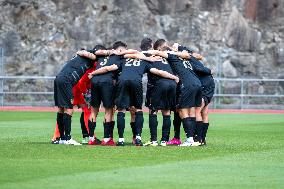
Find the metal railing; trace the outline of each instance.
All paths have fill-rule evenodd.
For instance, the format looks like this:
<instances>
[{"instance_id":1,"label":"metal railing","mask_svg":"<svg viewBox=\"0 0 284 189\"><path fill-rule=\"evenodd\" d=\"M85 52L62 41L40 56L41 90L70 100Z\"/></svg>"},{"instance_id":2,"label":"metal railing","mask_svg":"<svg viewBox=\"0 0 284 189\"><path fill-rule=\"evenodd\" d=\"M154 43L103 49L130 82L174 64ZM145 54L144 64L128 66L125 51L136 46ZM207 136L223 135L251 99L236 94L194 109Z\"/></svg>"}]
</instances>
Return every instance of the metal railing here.
<instances>
[{"instance_id":1,"label":"metal railing","mask_svg":"<svg viewBox=\"0 0 284 189\"><path fill-rule=\"evenodd\" d=\"M53 101L47 102L49 103L35 102L27 102L27 103L18 101L20 102L17 103L17 102L12 103L7 101L5 101L5 97L7 97L7 95L48 95L53 97L54 92L48 91L27 91L29 90L23 91L11 91L9 90L5 91L4 88L5 84L3 84L2 92L1 90L0 92L0 96L2 96L1 102L1 106L12 105L19 106L32 105L39 106L43 105L46 106L51 106L53 105ZM33 80L40 81L38 80L50 81L52 86L51 88L53 88L53 81L55 78L55 76L0 76L0 80L2 83L6 83L3 81L12 80L22 80L24 84L25 82L23 81L28 80Z\"/></svg>"},{"instance_id":2,"label":"metal railing","mask_svg":"<svg viewBox=\"0 0 284 189\"><path fill-rule=\"evenodd\" d=\"M215 78L215 83L216 83L214 99L211 104L211 108L230 108L245 109L249 108L274 109L284 109L284 91L280 85L281 81L284 87L284 79L254 79L236 78L238 79L230 78ZM21 106L25 105L44 106L53 106L53 80L56 78L53 76L0 76L0 85L2 82L2 90L0 90L1 101L0 104L2 106L12 105ZM37 91L35 86L34 91L27 88L16 90L5 89L6 82L13 81L23 84L27 81L33 82L46 81L51 83L46 84L42 84L43 88L47 85L49 90L41 91ZM26 102L24 100L20 100L23 95L28 95L31 100ZM260 91L255 92L255 88L260 88L264 86L268 88L268 90ZM41 96L43 97L34 100L35 96ZM252 98L254 103L251 103L247 100ZM17 97L13 98L10 97L17 94ZM227 87L226 85L229 81L230 83ZM11 99L15 101L11 103ZM274 83L272 85L268 83ZM266 99L264 100L258 100L260 99ZM233 85L235 87L230 87Z\"/></svg>"},{"instance_id":3,"label":"metal railing","mask_svg":"<svg viewBox=\"0 0 284 189\"><path fill-rule=\"evenodd\" d=\"M4 57L4 49L0 47L0 75L4 75L4 59L3 61ZM3 79L1 80L0 81L0 103L1 101L3 105L4 97L4 79Z\"/></svg>"},{"instance_id":4,"label":"metal railing","mask_svg":"<svg viewBox=\"0 0 284 189\"><path fill-rule=\"evenodd\" d=\"M257 79L237 78L215 78L215 85L216 83L215 89L214 100L211 106L214 108L225 108L227 107L219 101L222 98L239 98L239 103L234 105L231 105L233 104L226 106L229 108L236 108L241 109L254 108L258 109L260 106L260 108L269 109L273 108L274 109L284 109L284 94L283 87L282 89L278 83L283 82L284 85L284 79ZM250 93L246 92L250 87L245 87L245 84L250 84L254 83L255 86L262 86L265 85L265 84L262 83L270 83L268 82L274 82L274 89L265 91L259 92ZM239 92L231 93L225 93L223 92L225 87L222 86L221 82L235 82L239 83ZM245 98L253 98L255 99L260 98L264 99L265 97L267 102L268 101L270 101L266 99L268 98L272 100L270 103L268 102L261 105L244 103ZM271 103L274 101L271 99L280 99L281 103ZM268 85L265 87L269 88L270 85ZM261 83L263 84L261 85L258 84Z\"/></svg>"}]
</instances>

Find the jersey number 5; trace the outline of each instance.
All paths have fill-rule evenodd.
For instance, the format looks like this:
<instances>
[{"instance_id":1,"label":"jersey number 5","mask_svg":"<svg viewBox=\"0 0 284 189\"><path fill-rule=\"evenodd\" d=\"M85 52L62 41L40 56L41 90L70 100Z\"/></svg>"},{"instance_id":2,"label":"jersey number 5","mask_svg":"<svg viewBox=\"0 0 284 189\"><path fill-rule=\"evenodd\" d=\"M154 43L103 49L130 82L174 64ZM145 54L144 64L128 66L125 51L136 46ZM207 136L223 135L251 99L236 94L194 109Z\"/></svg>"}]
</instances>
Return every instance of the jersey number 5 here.
<instances>
[{"instance_id":1,"label":"jersey number 5","mask_svg":"<svg viewBox=\"0 0 284 189\"><path fill-rule=\"evenodd\" d=\"M107 58L104 58L103 62L100 63L101 66L105 66L107 63L109 57L105 57Z\"/></svg>"}]
</instances>

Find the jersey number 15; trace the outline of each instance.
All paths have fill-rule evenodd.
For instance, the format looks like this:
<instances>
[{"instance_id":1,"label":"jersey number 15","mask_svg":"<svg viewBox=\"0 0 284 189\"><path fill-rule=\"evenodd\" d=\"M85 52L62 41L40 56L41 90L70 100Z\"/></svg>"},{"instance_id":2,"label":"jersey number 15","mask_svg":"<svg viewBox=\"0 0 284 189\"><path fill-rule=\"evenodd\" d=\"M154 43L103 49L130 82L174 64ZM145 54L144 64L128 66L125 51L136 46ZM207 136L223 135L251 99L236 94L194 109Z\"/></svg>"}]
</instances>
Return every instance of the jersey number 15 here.
<instances>
[{"instance_id":1,"label":"jersey number 15","mask_svg":"<svg viewBox=\"0 0 284 189\"><path fill-rule=\"evenodd\" d=\"M189 61L183 61L183 64L186 69L190 69L193 70L192 66Z\"/></svg>"}]
</instances>

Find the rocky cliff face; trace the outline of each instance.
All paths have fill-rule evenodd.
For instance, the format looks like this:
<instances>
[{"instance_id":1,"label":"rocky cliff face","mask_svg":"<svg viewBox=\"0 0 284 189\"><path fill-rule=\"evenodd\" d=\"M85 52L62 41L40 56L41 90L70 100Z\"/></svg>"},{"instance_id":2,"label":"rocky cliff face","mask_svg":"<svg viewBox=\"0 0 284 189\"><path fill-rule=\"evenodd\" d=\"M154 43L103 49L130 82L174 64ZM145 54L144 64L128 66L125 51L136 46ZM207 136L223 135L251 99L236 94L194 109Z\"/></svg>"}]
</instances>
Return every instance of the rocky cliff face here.
<instances>
[{"instance_id":1,"label":"rocky cliff face","mask_svg":"<svg viewBox=\"0 0 284 189\"><path fill-rule=\"evenodd\" d=\"M277 78L284 78L284 0L200 0L83 0L0 0L0 46L4 49L5 75L41 75L52 76L56 75L66 60L70 59L79 48L92 48L95 44L102 43L109 47L116 40L126 41L130 48L138 48L140 41L143 37L158 38L164 38L171 42L177 42L189 46L206 57L205 63L215 70L215 75L220 77ZM52 82L48 81L28 80L6 80L4 84L4 91L52 91ZM283 92L284 88L283 82L272 83L255 82L245 87L247 94L279 94ZM38 104L34 102L52 102L52 96L48 95L37 96L5 95L5 101L11 102L27 101ZM220 93L240 93L240 86L231 82L221 84ZM229 103L240 103L238 100ZM264 99L260 99L259 103L263 103ZM266 103L271 103L270 98Z\"/></svg>"},{"instance_id":2,"label":"rocky cliff face","mask_svg":"<svg viewBox=\"0 0 284 189\"><path fill-rule=\"evenodd\" d=\"M5 72L9 75L56 75L62 64L78 50L83 47L92 47L98 43L103 43L109 46L116 40L126 41L131 48L138 48L141 39L146 36L154 39L164 38L172 42L178 42L190 46L195 49L206 57L206 62L217 69L219 76L232 77L259 77L284 78L284 0L230 0L135 0L51 0L0 0L0 45L5 51Z\"/></svg>"}]
</instances>

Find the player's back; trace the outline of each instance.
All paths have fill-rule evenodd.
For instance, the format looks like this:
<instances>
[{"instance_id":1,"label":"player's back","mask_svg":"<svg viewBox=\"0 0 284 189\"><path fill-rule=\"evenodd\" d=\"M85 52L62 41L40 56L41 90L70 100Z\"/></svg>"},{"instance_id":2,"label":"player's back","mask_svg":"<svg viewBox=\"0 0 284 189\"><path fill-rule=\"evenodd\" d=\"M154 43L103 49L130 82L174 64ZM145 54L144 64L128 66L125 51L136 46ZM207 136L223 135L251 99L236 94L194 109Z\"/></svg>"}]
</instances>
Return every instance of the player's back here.
<instances>
[{"instance_id":1,"label":"player's back","mask_svg":"<svg viewBox=\"0 0 284 189\"><path fill-rule=\"evenodd\" d=\"M112 55L108 56L98 56L97 59L97 65L96 70L101 68L103 67L110 66L114 64L118 66L120 71L122 57L120 56L115 55ZM107 72L103 74L97 75L95 75L92 79L92 81L97 82L106 82L110 81L115 80L116 75L118 71L114 71L112 72Z\"/></svg>"},{"instance_id":2,"label":"player's back","mask_svg":"<svg viewBox=\"0 0 284 189\"><path fill-rule=\"evenodd\" d=\"M209 87L209 86L213 86L215 85L213 77L211 73L211 70L203 65L200 61L193 57L192 56L189 60L192 66L193 70L196 74L201 82L202 86Z\"/></svg>"},{"instance_id":3,"label":"player's back","mask_svg":"<svg viewBox=\"0 0 284 189\"><path fill-rule=\"evenodd\" d=\"M192 85L201 86L201 84L196 74L194 72L191 63L187 60L181 58L176 55L175 55L168 53L168 60L171 67L175 75L178 75L179 78L181 83L185 85Z\"/></svg>"},{"instance_id":4,"label":"player's back","mask_svg":"<svg viewBox=\"0 0 284 189\"><path fill-rule=\"evenodd\" d=\"M153 62L151 64L152 68L155 68L159 70L165 71L171 74L173 74L173 72L170 65L169 65L168 61L164 58L162 60ZM151 73L148 73L148 82L151 84L156 84L154 83L160 80L169 81L173 81L173 80L162 77L159 76Z\"/></svg>"},{"instance_id":5,"label":"player's back","mask_svg":"<svg viewBox=\"0 0 284 189\"><path fill-rule=\"evenodd\" d=\"M71 59L65 63L65 64L57 76L61 76L66 77L70 79L76 83L84 74L88 69L92 67L93 63L93 60L77 55Z\"/></svg>"},{"instance_id":6,"label":"player's back","mask_svg":"<svg viewBox=\"0 0 284 189\"><path fill-rule=\"evenodd\" d=\"M193 71L195 72L198 77L206 76L207 75L211 75L211 70L203 65L203 63L195 58L196 57L191 57L189 60L189 61L192 66Z\"/></svg>"},{"instance_id":7,"label":"player's back","mask_svg":"<svg viewBox=\"0 0 284 189\"><path fill-rule=\"evenodd\" d=\"M149 63L146 61L138 59L126 58L126 59L124 58L123 60L121 74L120 72L119 80L131 80L142 81L143 74L149 71L150 67Z\"/></svg>"}]
</instances>

